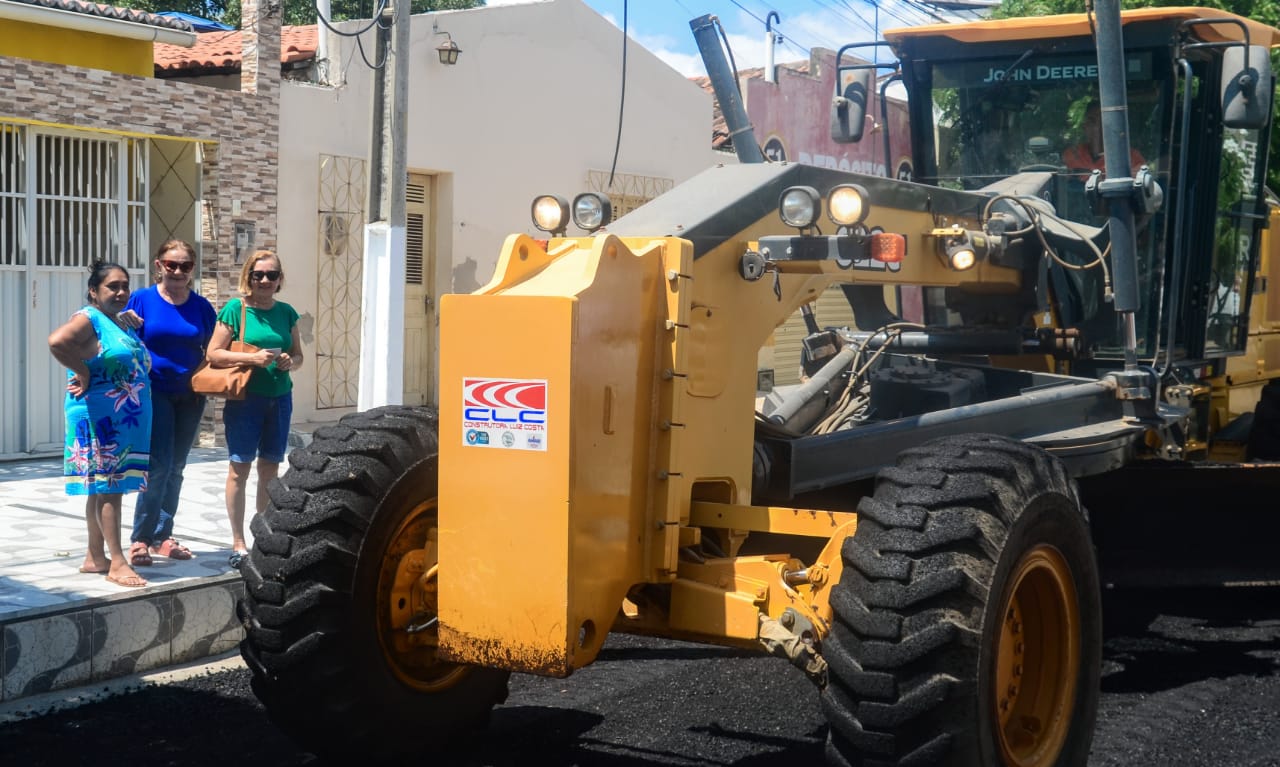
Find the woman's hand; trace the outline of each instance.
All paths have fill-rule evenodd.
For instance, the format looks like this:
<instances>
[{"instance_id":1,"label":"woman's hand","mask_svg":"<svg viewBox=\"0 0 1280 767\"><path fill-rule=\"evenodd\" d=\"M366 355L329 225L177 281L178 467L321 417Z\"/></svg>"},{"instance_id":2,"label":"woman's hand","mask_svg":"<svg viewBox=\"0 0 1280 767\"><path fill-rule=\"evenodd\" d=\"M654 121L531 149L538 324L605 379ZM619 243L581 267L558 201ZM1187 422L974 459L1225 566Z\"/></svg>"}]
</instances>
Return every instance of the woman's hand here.
<instances>
[{"instance_id":1,"label":"woman's hand","mask_svg":"<svg viewBox=\"0 0 1280 767\"><path fill-rule=\"evenodd\" d=\"M143 318L130 308L117 313L117 318L122 326L126 328L135 330L141 327L144 322Z\"/></svg>"},{"instance_id":2,"label":"woman's hand","mask_svg":"<svg viewBox=\"0 0 1280 767\"><path fill-rule=\"evenodd\" d=\"M261 349L249 354L249 364L257 367L264 368L268 367L277 357L277 353L268 349Z\"/></svg>"},{"instance_id":3,"label":"woman's hand","mask_svg":"<svg viewBox=\"0 0 1280 767\"><path fill-rule=\"evenodd\" d=\"M68 380L67 391L76 399L83 397L88 388L89 376L87 372L72 371L74 376Z\"/></svg>"},{"instance_id":4,"label":"woman's hand","mask_svg":"<svg viewBox=\"0 0 1280 767\"><path fill-rule=\"evenodd\" d=\"M294 361L288 352L283 352L277 356L275 361L276 369L280 371L291 371L294 367Z\"/></svg>"}]
</instances>

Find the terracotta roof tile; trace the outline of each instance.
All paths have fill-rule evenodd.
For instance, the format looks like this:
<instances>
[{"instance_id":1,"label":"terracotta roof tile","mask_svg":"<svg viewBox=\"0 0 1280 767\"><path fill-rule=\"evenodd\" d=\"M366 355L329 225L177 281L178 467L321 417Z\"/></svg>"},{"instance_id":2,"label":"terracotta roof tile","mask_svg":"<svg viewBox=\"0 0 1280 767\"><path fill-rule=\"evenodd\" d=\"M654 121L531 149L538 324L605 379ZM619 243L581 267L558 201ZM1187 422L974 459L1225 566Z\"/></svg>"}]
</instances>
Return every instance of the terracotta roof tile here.
<instances>
[{"instance_id":1,"label":"terracotta roof tile","mask_svg":"<svg viewBox=\"0 0 1280 767\"><path fill-rule=\"evenodd\" d=\"M154 44L154 56L156 75L171 76L186 74L205 74L213 72L229 73L239 71L242 63L242 38L239 30L198 33L195 45L190 48L159 43ZM316 25L284 26L281 31L281 65L313 59L318 45L318 34Z\"/></svg>"},{"instance_id":2,"label":"terracotta roof tile","mask_svg":"<svg viewBox=\"0 0 1280 767\"><path fill-rule=\"evenodd\" d=\"M164 17L140 11L78 0L9 0L7 1L33 6L142 24L156 27L188 32L192 31L191 25L184 20Z\"/></svg>"}]
</instances>

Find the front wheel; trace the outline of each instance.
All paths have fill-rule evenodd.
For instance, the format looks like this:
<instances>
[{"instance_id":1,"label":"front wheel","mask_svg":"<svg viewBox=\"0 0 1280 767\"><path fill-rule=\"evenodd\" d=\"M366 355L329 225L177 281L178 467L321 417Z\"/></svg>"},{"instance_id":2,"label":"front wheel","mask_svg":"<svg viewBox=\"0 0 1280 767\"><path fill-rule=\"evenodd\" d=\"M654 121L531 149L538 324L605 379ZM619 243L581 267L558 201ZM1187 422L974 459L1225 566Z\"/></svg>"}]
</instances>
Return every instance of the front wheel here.
<instances>
[{"instance_id":1,"label":"front wheel","mask_svg":"<svg viewBox=\"0 0 1280 767\"><path fill-rule=\"evenodd\" d=\"M1098 570L1087 521L1074 484L1059 461L1038 448L998 436L970 435L939 439L903 453L896 467L881 472L874 495L860 503L858 531L843 547L844 572L831 597L836 619L823 648L830 667L830 682L821 698L829 721L828 756L835 764L924 764L1044 766L1086 764L1100 695L1101 611Z\"/></svg>"},{"instance_id":2,"label":"front wheel","mask_svg":"<svg viewBox=\"0 0 1280 767\"><path fill-rule=\"evenodd\" d=\"M289 454L290 470L270 487L272 505L253 520L254 548L241 567L246 593L237 610L247 632L240 651L253 674L252 686L272 720L304 748L346 764L419 753L484 725L492 707L505 698L508 672L451 664L436 658L436 586L442 574L437 555L437 438L435 413L427 408L382 408L345 417L338 424L318 430L310 447Z\"/></svg>"}]
</instances>

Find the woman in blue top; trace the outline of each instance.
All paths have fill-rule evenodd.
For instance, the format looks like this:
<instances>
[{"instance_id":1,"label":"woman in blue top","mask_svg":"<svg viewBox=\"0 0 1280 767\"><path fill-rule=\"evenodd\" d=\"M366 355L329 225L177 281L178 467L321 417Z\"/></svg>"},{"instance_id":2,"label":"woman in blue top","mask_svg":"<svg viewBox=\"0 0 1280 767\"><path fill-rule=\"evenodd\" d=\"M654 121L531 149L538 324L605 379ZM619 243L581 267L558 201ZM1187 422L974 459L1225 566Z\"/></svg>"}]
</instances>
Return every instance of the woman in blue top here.
<instances>
[{"instance_id":1,"label":"woman in blue top","mask_svg":"<svg viewBox=\"0 0 1280 767\"><path fill-rule=\"evenodd\" d=\"M190 377L203 358L217 319L211 303L191 288L195 265L195 248L189 243L176 239L165 242L156 253L157 284L133 293L126 306L143 321L138 333L152 357L151 377L153 424L150 445L151 462L148 488L139 494L135 506L130 555L132 566L150 566L152 553L176 560L190 560L193 554L172 536L186 462L196 437L207 399L192 392Z\"/></svg>"},{"instance_id":2,"label":"woman in blue top","mask_svg":"<svg viewBox=\"0 0 1280 767\"><path fill-rule=\"evenodd\" d=\"M129 297L129 278L124 266L98 261L91 266L87 294L88 304L48 337L52 356L68 369L65 405L66 434L64 460L67 495L86 495L88 550L80 572L105 574L107 580L126 587L141 587L148 583L131 568L122 549L120 531L122 493L146 489L151 425L151 403L148 377L150 358L139 338L119 317ZM102 552L105 543L111 559Z\"/></svg>"},{"instance_id":3,"label":"woman in blue top","mask_svg":"<svg viewBox=\"0 0 1280 767\"><path fill-rule=\"evenodd\" d=\"M232 532L231 565L236 568L247 551L244 530L246 484L252 463L257 459L256 511L264 511L269 501L268 486L276 476L286 450L292 412L290 371L299 369L303 360L297 312L288 304L275 298L283 285L284 273L279 257L269 250L255 251L243 265L239 282L240 298L229 300L219 313L218 321L206 355L213 367L252 366L245 400L228 400L222 413L230 461L225 490L227 509ZM230 345L235 338L259 348L254 352L231 351ZM245 327L240 327L243 306Z\"/></svg>"}]
</instances>

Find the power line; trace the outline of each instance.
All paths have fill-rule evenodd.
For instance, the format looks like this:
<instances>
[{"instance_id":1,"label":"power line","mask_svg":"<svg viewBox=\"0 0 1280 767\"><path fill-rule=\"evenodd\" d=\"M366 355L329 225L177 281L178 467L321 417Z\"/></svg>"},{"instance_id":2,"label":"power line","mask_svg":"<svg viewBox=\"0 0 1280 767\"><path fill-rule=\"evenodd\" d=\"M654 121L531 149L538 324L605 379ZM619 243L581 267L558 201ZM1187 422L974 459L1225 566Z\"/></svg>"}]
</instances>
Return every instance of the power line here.
<instances>
[{"instance_id":1,"label":"power line","mask_svg":"<svg viewBox=\"0 0 1280 767\"><path fill-rule=\"evenodd\" d=\"M763 25L767 26L768 22L756 15L736 0L728 0L731 4L737 7Z\"/></svg>"},{"instance_id":2,"label":"power line","mask_svg":"<svg viewBox=\"0 0 1280 767\"><path fill-rule=\"evenodd\" d=\"M851 16L844 13L843 6L837 6L827 0L811 0L814 4L844 21L856 25L861 26L874 35L878 32L873 25L866 21L855 12Z\"/></svg>"},{"instance_id":3,"label":"power line","mask_svg":"<svg viewBox=\"0 0 1280 767\"><path fill-rule=\"evenodd\" d=\"M785 23L780 20L772 25L772 29L779 33L783 43L794 50L803 57L808 57L810 50L815 47L830 47L834 49L840 47L831 41L806 29L803 34L814 36L821 45L812 45L800 40L793 34L786 30L791 29ZM771 25L767 22L735 0L730 0L730 2L767 28ZM804 48L798 48L790 43L797 43Z\"/></svg>"},{"instance_id":4,"label":"power line","mask_svg":"<svg viewBox=\"0 0 1280 767\"><path fill-rule=\"evenodd\" d=\"M891 17L900 23L907 26L911 26L913 21L902 16L887 6L880 3L879 0L865 0L867 4L872 6L878 12ZM842 3L853 13L858 13L849 0L842 0ZM879 34L878 28L875 34Z\"/></svg>"}]
</instances>

